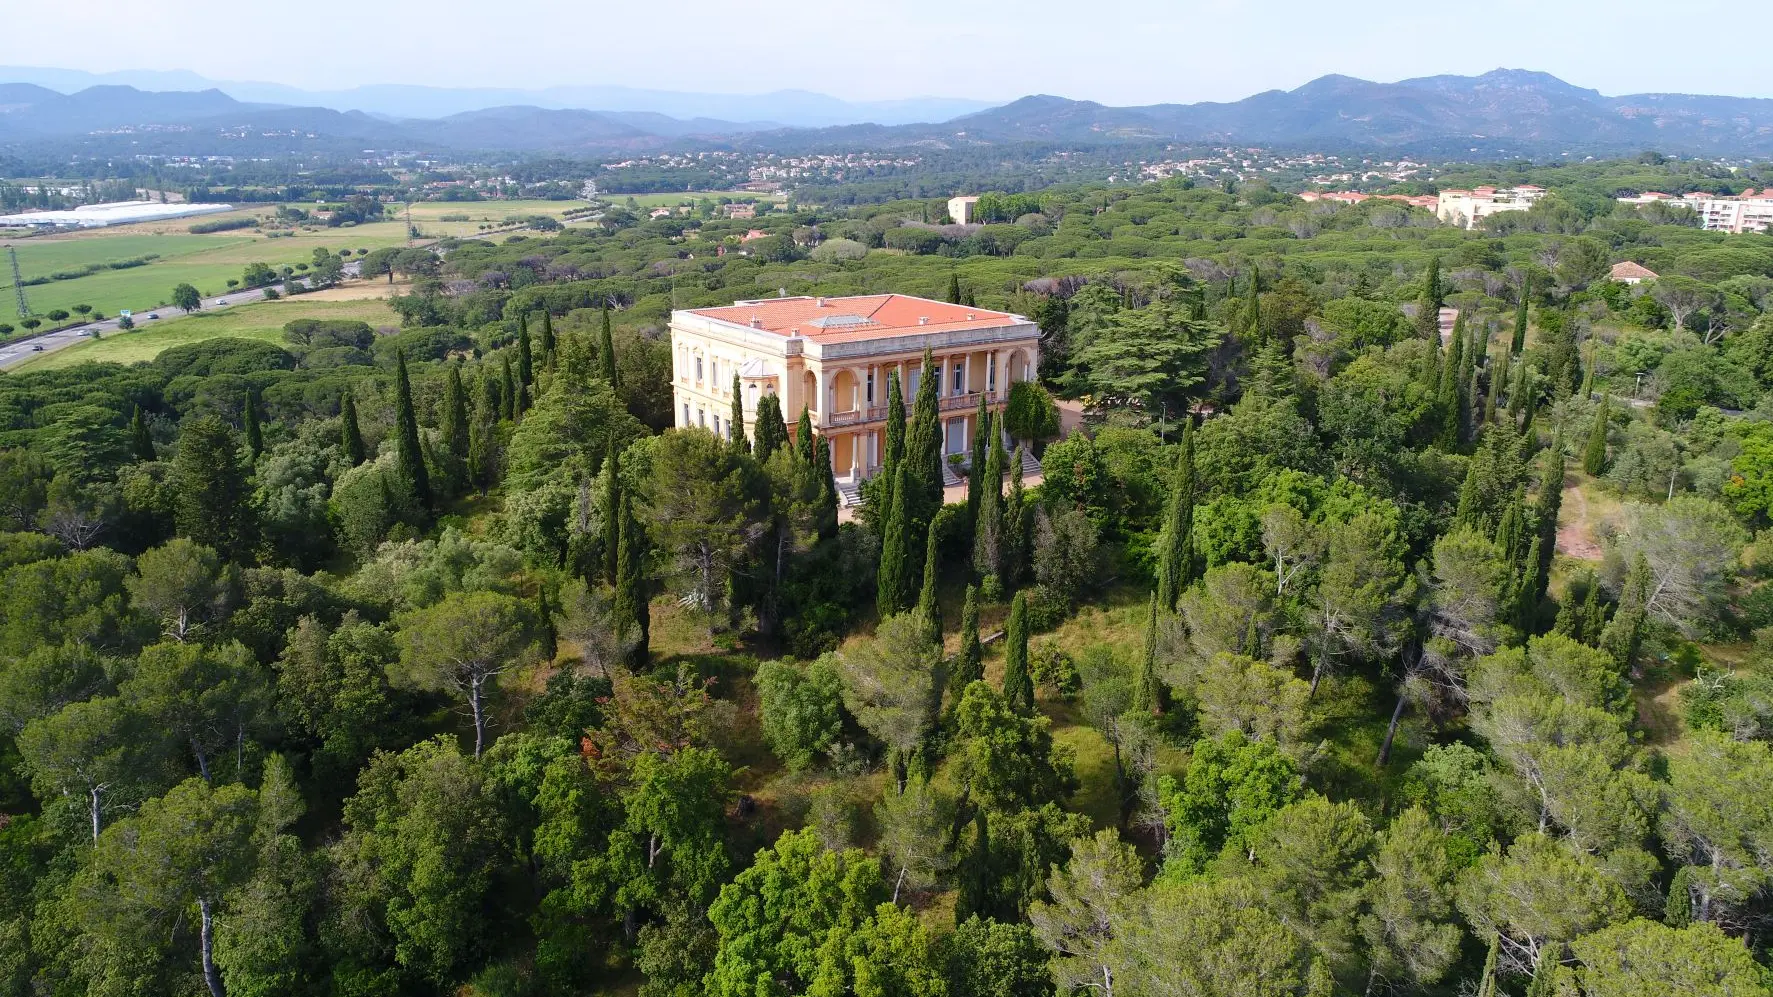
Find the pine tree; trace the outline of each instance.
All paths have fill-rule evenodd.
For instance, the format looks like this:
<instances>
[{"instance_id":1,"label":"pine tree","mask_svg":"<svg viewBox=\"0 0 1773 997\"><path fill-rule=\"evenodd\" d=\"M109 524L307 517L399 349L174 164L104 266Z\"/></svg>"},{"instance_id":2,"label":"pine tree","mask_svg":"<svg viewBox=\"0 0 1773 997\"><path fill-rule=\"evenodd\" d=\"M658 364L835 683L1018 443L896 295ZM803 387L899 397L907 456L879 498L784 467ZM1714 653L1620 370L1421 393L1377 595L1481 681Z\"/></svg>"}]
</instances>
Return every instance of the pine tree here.
<instances>
[{"instance_id":1,"label":"pine tree","mask_svg":"<svg viewBox=\"0 0 1773 997\"><path fill-rule=\"evenodd\" d=\"M1480 977L1476 997L1497 997L1497 974L1500 945L1500 933L1492 936Z\"/></svg>"},{"instance_id":2,"label":"pine tree","mask_svg":"<svg viewBox=\"0 0 1773 997\"><path fill-rule=\"evenodd\" d=\"M1583 457L1583 472L1591 477L1598 476L1606 469L1608 425L1610 414L1610 396L1604 393L1596 410L1589 434Z\"/></svg>"},{"instance_id":3,"label":"pine tree","mask_svg":"<svg viewBox=\"0 0 1773 997\"><path fill-rule=\"evenodd\" d=\"M502 408L502 419L507 422L514 422L519 413L517 388L509 354L503 354L502 359L502 372L500 397Z\"/></svg>"},{"instance_id":4,"label":"pine tree","mask_svg":"<svg viewBox=\"0 0 1773 997\"><path fill-rule=\"evenodd\" d=\"M907 607L910 582L909 528L906 495L908 490L906 469L901 463L892 480L891 500L882 535L882 544L877 575L877 614L882 619L901 612Z\"/></svg>"},{"instance_id":5,"label":"pine tree","mask_svg":"<svg viewBox=\"0 0 1773 997\"><path fill-rule=\"evenodd\" d=\"M130 447L132 456L137 460L151 462L157 460L157 454L141 406L137 405L134 409L130 429L131 442Z\"/></svg>"},{"instance_id":6,"label":"pine tree","mask_svg":"<svg viewBox=\"0 0 1773 997\"><path fill-rule=\"evenodd\" d=\"M1134 709L1144 712L1159 713L1163 710L1161 684L1157 676L1157 644L1159 599L1155 590L1150 597L1145 633L1144 647L1136 682Z\"/></svg>"},{"instance_id":7,"label":"pine tree","mask_svg":"<svg viewBox=\"0 0 1773 997\"><path fill-rule=\"evenodd\" d=\"M531 341L527 324L527 314L520 315L520 327L518 339L518 361L517 374L520 385L526 388L534 384L534 368Z\"/></svg>"},{"instance_id":8,"label":"pine tree","mask_svg":"<svg viewBox=\"0 0 1773 997\"><path fill-rule=\"evenodd\" d=\"M558 633L555 625L553 611L545 584L538 584L536 598L537 635L539 649L543 661L551 663L558 653Z\"/></svg>"},{"instance_id":9,"label":"pine tree","mask_svg":"<svg viewBox=\"0 0 1773 997\"><path fill-rule=\"evenodd\" d=\"M942 614L938 596L940 560L940 540L939 531L933 524L927 532L922 580L917 609L932 642L940 646L943 626Z\"/></svg>"},{"instance_id":10,"label":"pine tree","mask_svg":"<svg viewBox=\"0 0 1773 997\"><path fill-rule=\"evenodd\" d=\"M741 378L735 369L732 381L732 398L729 425L731 441L739 451L749 453L752 447L744 429L744 415Z\"/></svg>"},{"instance_id":11,"label":"pine tree","mask_svg":"<svg viewBox=\"0 0 1773 997\"><path fill-rule=\"evenodd\" d=\"M882 472L890 483L895 480L894 476L904 453L906 434L906 412L899 378L896 370L888 373L887 407Z\"/></svg>"},{"instance_id":12,"label":"pine tree","mask_svg":"<svg viewBox=\"0 0 1773 997\"><path fill-rule=\"evenodd\" d=\"M974 569L981 577L1001 580L1004 523L1002 489L1005 455L1001 435L992 431L989 452L981 479L981 489L974 527Z\"/></svg>"},{"instance_id":13,"label":"pine tree","mask_svg":"<svg viewBox=\"0 0 1773 997\"><path fill-rule=\"evenodd\" d=\"M1166 612L1173 612L1183 589L1191 581L1192 541L1191 531L1195 489L1193 423L1191 418L1184 425L1177 463L1172 476L1170 493L1162 532L1159 538L1159 562L1156 594L1159 606Z\"/></svg>"},{"instance_id":14,"label":"pine tree","mask_svg":"<svg viewBox=\"0 0 1773 997\"><path fill-rule=\"evenodd\" d=\"M644 534L633 514L631 499L625 495L621 499L619 514L618 570L612 603L612 614L617 623L619 635L636 640L634 648L629 655L630 668L640 668L648 661L650 636L650 610L643 571L646 551Z\"/></svg>"},{"instance_id":15,"label":"pine tree","mask_svg":"<svg viewBox=\"0 0 1773 997\"><path fill-rule=\"evenodd\" d=\"M1013 599L1005 636L1005 660L1003 684L1003 696L1010 707L1026 714L1031 714L1034 709L1034 687L1028 664L1028 645L1029 641L1026 600L1026 593L1018 591Z\"/></svg>"},{"instance_id":16,"label":"pine tree","mask_svg":"<svg viewBox=\"0 0 1773 997\"><path fill-rule=\"evenodd\" d=\"M605 465L605 472L603 486L603 501L604 517L601 534L603 562L602 574L606 584L616 585L619 571L619 551L622 502L622 491L620 485L619 454L615 446L615 436L612 428Z\"/></svg>"},{"instance_id":17,"label":"pine tree","mask_svg":"<svg viewBox=\"0 0 1773 997\"><path fill-rule=\"evenodd\" d=\"M620 388L618 371L613 343L610 308L606 298L602 311L599 344L598 348L600 368L605 381L615 388Z\"/></svg>"},{"instance_id":18,"label":"pine tree","mask_svg":"<svg viewBox=\"0 0 1773 997\"><path fill-rule=\"evenodd\" d=\"M243 437L251 459L256 460L263 451L263 437L254 396L252 391L248 389L243 405L242 423Z\"/></svg>"},{"instance_id":19,"label":"pine tree","mask_svg":"<svg viewBox=\"0 0 1773 997\"><path fill-rule=\"evenodd\" d=\"M551 320L551 313L544 309L542 313L542 323L539 344L544 369L552 370L557 349L557 343Z\"/></svg>"},{"instance_id":20,"label":"pine tree","mask_svg":"<svg viewBox=\"0 0 1773 997\"><path fill-rule=\"evenodd\" d=\"M467 465L470 446L470 431L466 392L457 365L451 364L446 382L440 436L444 457L449 461L448 476L452 492L467 482L468 473Z\"/></svg>"},{"instance_id":21,"label":"pine tree","mask_svg":"<svg viewBox=\"0 0 1773 997\"><path fill-rule=\"evenodd\" d=\"M1531 283L1530 276L1524 276L1517 304L1514 326L1510 350L1512 355L1518 355L1523 348L1528 326L1528 305Z\"/></svg>"},{"instance_id":22,"label":"pine tree","mask_svg":"<svg viewBox=\"0 0 1773 997\"><path fill-rule=\"evenodd\" d=\"M963 690L969 683L984 679L982 642L979 630L979 613L976 587L969 584L966 590L960 626L960 647L954 673L956 687Z\"/></svg>"},{"instance_id":23,"label":"pine tree","mask_svg":"<svg viewBox=\"0 0 1773 997\"><path fill-rule=\"evenodd\" d=\"M354 467L362 463L366 458L366 446L359 426L354 397L348 386L342 394L341 405L341 449L349 465Z\"/></svg>"},{"instance_id":24,"label":"pine tree","mask_svg":"<svg viewBox=\"0 0 1773 997\"><path fill-rule=\"evenodd\" d=\"M432 496L414 408L408 370L403 351L397 351L395 416L398 466L401 485L408 491L405 496L414 510L428 510L431 506Z\"/></svg>"}]
</instances>

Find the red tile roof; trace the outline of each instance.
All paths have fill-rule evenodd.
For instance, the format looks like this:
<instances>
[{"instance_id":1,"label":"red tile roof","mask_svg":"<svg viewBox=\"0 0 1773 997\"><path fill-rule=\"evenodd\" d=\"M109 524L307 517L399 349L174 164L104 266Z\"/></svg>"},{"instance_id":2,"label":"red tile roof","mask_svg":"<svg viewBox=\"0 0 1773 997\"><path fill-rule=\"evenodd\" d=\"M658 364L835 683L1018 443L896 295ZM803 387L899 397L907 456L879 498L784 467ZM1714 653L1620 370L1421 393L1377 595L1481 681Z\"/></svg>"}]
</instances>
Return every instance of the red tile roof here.
<instances>
[{"instance_id":1,"label":"red tile roof","mask_svg":"<svg viewBox=\"0 0 1773 997\"><path fill-rule=\"evenodd\" d=\"M883 294L832 298L790 297L738 303L731 306L690 310L691 314L787 336L796 335L822 342L843 342L921 333L994 328L1026 321L1012 314L898 294Z\"/></svg>"},{"instance_id":2,"label":"red tile roof","mask_svg":"<svg viewBox=\"0 0 1773 997\"><path fill-rule=\"evenodd\" d=\"M1657 278L1658 274L1633 261L1624 261L1611 265L1610 278L1616 280L1623 280L1631 278L1642 280L1652 280Z\"/></svg>"}]
</instances>

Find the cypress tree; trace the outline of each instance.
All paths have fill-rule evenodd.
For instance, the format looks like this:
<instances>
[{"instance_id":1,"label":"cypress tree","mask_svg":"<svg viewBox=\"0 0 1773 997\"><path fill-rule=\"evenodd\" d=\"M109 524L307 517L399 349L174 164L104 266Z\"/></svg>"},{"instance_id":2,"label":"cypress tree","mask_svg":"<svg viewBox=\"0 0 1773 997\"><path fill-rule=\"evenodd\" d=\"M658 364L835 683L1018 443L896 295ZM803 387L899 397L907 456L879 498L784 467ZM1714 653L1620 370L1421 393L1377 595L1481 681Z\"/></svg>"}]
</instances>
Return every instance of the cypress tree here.
<instances>
[{"instance_id":1,"label":"cypress tree","mask_svg":"<svg viewBox=\"0 0 1773 997\"><path fill-rule=\"evenodd\" d=\"M650 614L643 571L645 552L645 538L633 514L631 499L625 495L621 499L619 515L618 569L611 609L620 635L637 639L635 646L628 656L630 668L640 668L647 662L650 639Z\"/></svg>"},{"instance_id":2,"label":"cypress tree","mask_svg":"<svg viewBox=\"0 0 1773 997\"><path fill-rule=\"evenodd\" d=\"M982 578L998 578L1002 569L1002 548L1004 524L1002 490L1005 455L1000 434L994 431L991 435L989 453L982 476L980 496L974 527L974 568Z\"/></svg>"},{"instance_id":3,"label":"cypress tree","mask_svg":"<svg viewBox=\"0 0 1773 997\"><path fill-rule=\"evenodd\" d=\"M1500 934L1493 934L1481 972L1476 997L1497 997L1496 976L1500 945Z\"/></svg>"},{"instance_id":4,"label":"cypress tree","mask_svg":"<svg viewBox=\"0 0 1773 997\"><path fill-rule=\"evenodd\" d=\"M1171 488L1163 529L1159 539L1159 562L1156 594L1159 606L1166 612L1174 612L1181 592L1191 580L1192 541L1191 532L1195 487L1193 424L1191 419L1185 422L1178 458L1171 480Z\"/></svg>"},{"instance_id":5,"label":"cypress tree","mask_svg":"<svg viewBox=\"0 0 1773 997\"><path fill-rule=\"evenodd\" d=\"M951 271L947 301L954 304L961 304L961 288L957 271Z\"/></svg>"},{"instance_id":6,"label":"cypress tree","mask_svg":"<svg viewBox=\"0 0 1773 997\"><path fill-rule=\"evenodd\" d=\"M1511 354L1519 354L1523 348L1528 325L1528 302L1530 291L1530 275L1524 276L1517 304L1514 326L1510 349Z\"/></svg>"},{"instance_id":7,"label":"cypress tree","mask_svg":"<svg viewBox=\"0 0 1773 997\"><path fill-rule=\"evenodd\" d=\"M1606 626L1600 637L1600 647L1610 653L1619 667L1628 671L1632 671L1641 646L1643 630L1647 615L1647 604L1651 582L1651 573L1646 557L1640 552L1634 560L1620 593L1620 597L1612 619Z\"/></svg>"},{"instance_id":8,"label":"cypress tree","mask_svg":"<svg viewBox=\"0 0 1773 997\"><path fill-rule=\"evenodd\" d=\"M449 476L452 491L467 480L467 465L470 447L470 431L466 394L458 366L451 363L446 381L442 424L440 428L441 441L445 456L449 463Z\"/></svg>"},{"instance_id":9,"label":"cypress tree","mask_svg":"<svg viewBox=\"0 0 1773 997\"><path fill-rule=\"evenodd\" d=\"M877 581L877 611L882 620L903 611L908 603L910 558L909 552L906 468L902 463L895 473L892 483L889 511L884 525Z\"/></svg>"},{"instance_id":10,"label":"cypress tree","mask_svg":"<svg viewBox=\"0 0 1773 997\"><path fill-rule=\"evenodd\" d=\"M889 483L895 481L894 475L904 454L906 434L906 413L898 374L896 370L888 372L887 410L882 469Z\"/></svg>"},{"instance_id":11,"label":"cypress tree","mask_svg":"<svg viewBox=\"0 0 1773 997\"><path fill-rule=\"evenodd\" d=\"M934 365L931 351L926 348L923 357L922 371L905 446L905 458L909 471L907 479L913 489L908 506L912 521L919 528L928 523L942 503L943 481L941 462L942 444L937 392L942 374Z\"/></svg>"},{"instance_id":12,"label":"cypress tree","mask_svg":"<svg viewBox=\"0 0 1773 997\"><path fill-rule=\"evenodd\" d=\"M415 510L425 510L431 507L431 493L429 479L425 465L404 351L398 351L396 373L396 409L395 413L397 452L397 461L402 487L407 490L406 496Z\"/></svg>"},{"instance_id":13,"label":"cypress tree","mask_svg":"<svg viewBox=\"0 0 1773 997\"><path fill-rule=\"evenodd\" d=\"M539 344L544 369L552 370L557 347L557 343L551 321L551 313L543 309L542 316L542 323Z\"/></svg>"},{"instance_id":14,"label":"cypress tree","mask_svg":"<svg viewBox=\"0 0 1773 997\"><path fill-rule=\"evenodd\" d=\"M546 584L538 584L536 598L537 634L539 647L544 661L552 662L558 653L558 636L553 617L553 611L548 596Z\"/></svg>"},{"instance_id":15,"label":"cypress tree","mask_svg":"<svg viewBox=\"0 0 1773 997\"><path fill-rule=\"evenodd\" d=\"M1584 600L1582 610L1582 631L1579 640L1591 646L1598 646L1608 622L1608 612L1606 604L1602 601L1600 585L1591 578L1589 588Z\"/></svg>"},{"instance_id":16,"label":"cypress tree","mask_svg":"<svg viewBox=\"0 0 1773 997\"><path fill-rule=\"evenodd\" d=\"M1518 579L1515 584L1515 624L1523 635L1530 635L1536 618L1540 592L1545 588L1540 568L1542 543L1538 536L1534 536L1531 540L1521 566Z\"/></svg>"},{"instance_id":17,"label":"cypress tree","mask_svg":"<svg viewBox=\"0 0 1773 997\"><path fill-rule=\"evenodd\" d=\"M802 460L810 462L813 458L816 444L809 409L804 405L797 424L795 438L793 442L796 455Z\"/></svg>"},{"instance_id":18,"label":"cypress tree","mask_svg":"<svg viewBox=\"0 0 1773 997\"><path fill-rule=\"evenodd\" d=\"M1441 369L1437 395L1443 421L1438 441L1442 448L1449 450L1457 446L1461 438L1459 390L1461 386L1464 364L1465 333L1462 314L1455 322L1455 326L1450 337L1446 360Z\"/></svg>"},{"instance_id":19,"label":"cypress tree","mask_svg":"<svg viewBox=\"0 0 1773 997\"><path fill-rule=\"evenodd\" d=\"M1023 480L1024 450L1018 445L1010 467L1011 482L1004 505L1004 522L1001 560L1002 564L1001 579L1006 588L1019 585L1028 572L1030 551L1032 544L1033 506L1027 501Z\"/></svg>"},{"instance_id":20,"label":"cypress tree","mask_svg":"<svg viewBox=\"0 0 1773 997\"><path fill-rule=\"evenodd\" d=\"M354 398L349 387L342 393L341 408L341 449L350 466L360 465L366 458L366 448L359 425Z\"/></svg>"},{"instance_id":21,"label":"cypress tree","mask_svg":"<svg viewBox=\"0 0 1773 997\"><path fill-rule=\"evenodd\" d=\"M466 470L467 479L481 496L485 496L494 476L493 466L496 448L496 426L497 418L496 383L489 377L482 379L480 397L475 406L470 424Z\"/></svg>"},{"instance_id":22,"label":"cypress tree","mask_svg":"<svg viewBox=\"0 0 1773 997\"><path fill-rule=\"evenodd\" d=\"M614 388L620 387L614 347L609 304L606 298L602 311L598 352L601 372L605 380Z\"/></svg>"},{"instance_id":23,"label":"cypress tree","mask_svg":"<svg viewBox=\"0 0 1773 997\"><path fill-rule=\"evenodd\" d=\"M502 417L504 421L513 422L520 411L517 406L517 391L509 353L502 356L502 372L500 397L502 408Z\"/></svg>"},{"instance_id":24,"label":"cypress tree","mask_svg":"<svg viewBox=\"0 0 1773 997\"><path fill-rule=\"evenodd\" d=\"M228 558L240 558L250 549L255 531L247 472L239 460L240 443L233 432L220 418L210 416L193 419L182 426L168 481L176 501L175 523L177 534L213 548Z\"/></svg>"},{"instance_id":25,"label":"cypress tree","mask_svg":"<svg viewBox=\"0 0 1773 997\"><path fill-rule=\"evenodd\" d=\"M1418 336L1433 340L1437 347L1440 341L1439 322L1439 310L1442 306L1439 272L1439 256L1432 256L1425 271L1423 286L1418 296L1416 322Z\"/></svg>"},{"instance_id":26,"label":"cypress tree","mask_svg":"<svg viewBox=\"0 0 1773 997\"><path fill-rule=\"evenodd\" d=\"M1251 343L1260 343L1262 339L1259 291L1259 269L1252 267L1244 303L1242 319L1242 332Z\"/></svg>"},{"instance_id":27,"label":"cypress tree","mask_svg":"<svg viewBox=\"0 0 1773 997\"><path fill-rule=\"evenodd\" d=\"M984 679L982 644L979 629L979 616L976 587L969 584L966 590L960 626L960 645L958 658L955 667L955 683L957 688L964 689L969 683Z\"/></svg>"},{"instance_id":28,"label":"cypress tree","mask_svg":"<svg viewBox=\"0 0 1773 997\"><path fill-rule=\"evenodd\" d=\"M978 408L974 418L974 428L968 472L966 503L966 520L970 528L976 529L977 512L979 501L979 491L983 477L988 435L991 431L991 416L987 405L985 393L981 393Z\"/></svg>"},{"instance_id":29,"label":"cypress tree","mask_svg":"<svg viewBox=\"0 0 1773 997\"><path fill-rule=\"evenodd\" d=\"M526 387L534 384L534 368L531 341L527 324L527 314L522 314L520 318L520 327L518 339L518 367L517 371L519 383Z\"/></svg>"},{"instance_id":30,"label":"cypress tree","mask_svg":"<svg viewBox=\"0 0 1773 997\"><path fill-rule=\"evenodd\" d=\"M1157 676L1156 654L1157 644L1159 599L1155 590L1151 595L1145 633L1145 639L1135 691L1134 709L1155 714L1162 711L1162 700L1161 685Z\"/></svg>"},{"instance_id":31,"label":"cypress tree","mask_svg":"<svg viewBox=\"0 0 1773 997\"><path fill-rule=\"evenodd\" d=\"M1535 598L1543 598L1546 592L1551 565L1555 552L1555 545L1562 498L1562 486L1565 473L1565 458L1562 432L1558 431L1554 435L1536 503L1535 512L1539 549Z\"/></svg>"},{"instance_id":32,"label":"cypress tree","mask_svg":"<svg viewBox=\"0 0 1773 997\"><path fill-rule=\"evenodd\" d=\"M606 584L615 585L618 577L621 518L623 507L619 468L619 455L615 446L614 430L612 428L605 465L605 479L603 485L603 501L604 517L601 534L603 562L602 574Z\"/></svg>"},{"instance_id":33,"label":"cypress tree","mask_svg":"<svg viewBox=\"0 0 1773 997\"><path fill-rule=\"evenodd\" d=\"M131 440L130 447L132 456L139 461L157 461L157 454L141 406L137 405L134 409L130 429Z\"/></svg>"},{"instance_id":34,"label":"cypress tree","mask_svg":"<svg viewBox=\"0 0 1773 997\"><path fill-rule=\"evenodd\" d=\"M1598 476L1606 469L1608 424L1610 413L1610 396L1604 393L1596 412L1591 426L1583 456L1583 471L1590 476Z\"/></svg>"},{"instance_id":35,"label":"cypress tree","mask_svg":"<svg viewBox=\"0 0 1773 997\"><path fill-rule=\"evenodd\" d=\"M259 420L253 392L249 389L244 400L242 420L244 440L251 459L256 460L263 450L262 430Z\"/></svg>"},{"instance_id":36,"label":"cypress tree","mask_svg":"<svg viewBox=\"0 0 1773 997\"><path fill-rule=\"evenodd\" d=\"M828 438L822 435L816 438L815 451L815 472L819 475L820 483L818 530L821 539L830 539L837 536L839 508L838 495Z\"/></svg>"},{"instance_id":37,"label":"cypress tree","mask_svg":"<svg viewBox=\"0 0 1773 997\"><path fill-rule=\"evenodd\" d=\"M917 610L932 643L940 647L943 625L942 614L938 596L940 557L940 542L939 531L933 523L927 532L922 580Z\"/></svg>"},{"instance_id":38,"label":"cypress tree","mask_svg":"<svg viewBox=\"0 0 1773 997\"><path fill-rule=\"evenodd\" d=\"M742 452L750 453L751 445L744 428L744 416L741 378L735 369L732 381L732 399L729 420L730 437L735 447Z\"/></svg>"},{"instance_id":39,"label":"cypress tree","mask_svg":"<svg viewBox=\"0 0 1773 997\"><path fill-rule=\"evenodd\" d=\"M1541 949L1524 997L1556 997L1557 993L1556 981L1558 974L1559 963L1558 954L1562 947L1560 942L1548 941Z\"/></svg>"},{"instance_id":40,"label":"cypress tree","mask_svg":"<svg viewBox=\"0 0 1773 997\"><path fill-rule=\"evenodd\" d=\"M1693 870L1691 866L1682 865L1671 879L1667 897L1664 906L1664 923L1673 928L1680 929L1688 927L1692 921L1692 890Z\"/></svg>"},{"instance_id":41,"label":"cypress tree","mask_svg":"<svg viewBox=\"0 0 1773 997\"><path fill-rule=\"evenodd\" d=\"M753 452L758 464L766 463L775 450L786 444L786 430L778 396L770 394L760 399L756 409Z\"/></svg>"},{"instance_id":42,"label":"cypress tree","mask_svg":"<svg viewBox=\"0 0 1773 997\"><path fill-rule=\"evenodd\" d=\"M1034 686L1028 666L1028 631L1026 593L1018 591L1013 599L1005 636L1006 647L1003 686L1003 694L1011 708L1030 715L1034 709Z\"/></svg>"},{"instance_id":43,"label":"cypress tree","mask_svg":"<svg viewBox=\"0 0 1773 997\"><path fill-rule=\"evenodd\" d=\"M1492 422L1499 421L1502 384L1507 376L1509 364L1507 351L1503 351L1503 355L1497 358L1493 353L1486 366L1489 379L1485 421Z\"/></svg>"}]
</instances>

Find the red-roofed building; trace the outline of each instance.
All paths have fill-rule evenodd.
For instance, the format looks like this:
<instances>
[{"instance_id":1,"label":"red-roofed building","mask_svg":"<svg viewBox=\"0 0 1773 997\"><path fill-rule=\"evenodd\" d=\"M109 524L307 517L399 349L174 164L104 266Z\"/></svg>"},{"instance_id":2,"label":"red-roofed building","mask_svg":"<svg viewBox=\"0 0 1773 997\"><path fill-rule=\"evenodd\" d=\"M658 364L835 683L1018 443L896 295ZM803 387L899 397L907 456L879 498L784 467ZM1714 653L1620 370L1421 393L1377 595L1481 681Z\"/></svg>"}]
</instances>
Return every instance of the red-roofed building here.
<instances>
[{"instance_id":1,"label":"red-roofed building","mask_svg":"<svg viewBox=\"0 0 1773 997\"><path fill-rule=\"evenodd\" d=\"M702 427L730 436L733 380L738 374L748 437L754 434L756 403L765 394L778 394L785 422L791 432L805 406L818 433L830 441L834 473L849 486L877 471L882 459L889 376L898 375L908 410L920 385L923 350L932 352L944 454L970 453L979 400L1000 411L1014 382L1035 379L1039 358L1039 326L1019 315L898 294L881 294L838 298L786 297L737 302L732 306L674 311L671 320L675 417L678 427Z\"/></svg>"},{"instance_id":2,"label":"red-roofed building","mask_svg":"<svg viewBox=\"0 0 1773 997\"><path fill-rule=\"evenodd\" d=\"M1633 261L1622 261L1612 265L1610 269L1610 279L1617 282L1634 285L1646 280L1655 280L1659 275L1645 267Z\"/></svg>"}]
</instances>

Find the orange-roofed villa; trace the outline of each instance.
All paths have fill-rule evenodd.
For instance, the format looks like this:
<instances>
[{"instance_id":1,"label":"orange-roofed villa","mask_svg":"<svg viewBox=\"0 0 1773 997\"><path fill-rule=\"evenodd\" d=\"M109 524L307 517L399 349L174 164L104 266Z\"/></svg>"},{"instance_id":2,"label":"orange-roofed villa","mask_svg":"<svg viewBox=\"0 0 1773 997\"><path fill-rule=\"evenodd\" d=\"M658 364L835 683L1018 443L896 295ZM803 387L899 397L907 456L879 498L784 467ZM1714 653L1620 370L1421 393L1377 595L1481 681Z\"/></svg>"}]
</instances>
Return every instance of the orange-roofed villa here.
<instances>
[{"instance_id":1,"label":"orange-roofed villa","mask_svg":"<svg viewBox=\"0 0 1773 997\"><path fill-rule=\"evenodd\" d=\"M737 302L731 306L673 311L671 321L675 420L678 427L703 427L723 436L730 434L734 372L738 373L747 437L754 434L757 402L766 394L777 394L791 435L804 406L817 432L829 440L834 470L846 505L858 501L857 485L879 469L883 454L889 373L898 373L908 418L920 383L924 349L932 352L945 455L970 454L980 398L993 410L1001 410L1013 383L1036 378L1040 332L1034 321L1019 315L898 294L833 297L785 297Z\"/></svg>"}]
</instances>

